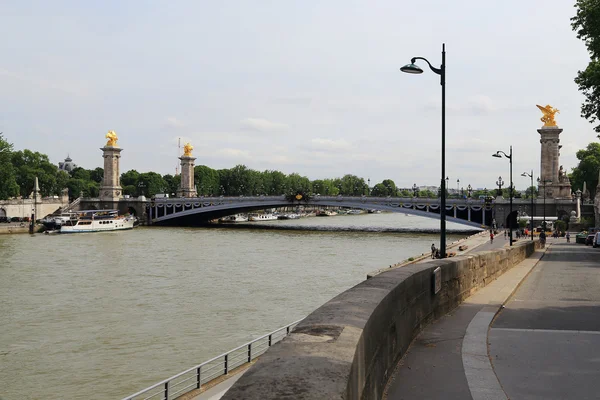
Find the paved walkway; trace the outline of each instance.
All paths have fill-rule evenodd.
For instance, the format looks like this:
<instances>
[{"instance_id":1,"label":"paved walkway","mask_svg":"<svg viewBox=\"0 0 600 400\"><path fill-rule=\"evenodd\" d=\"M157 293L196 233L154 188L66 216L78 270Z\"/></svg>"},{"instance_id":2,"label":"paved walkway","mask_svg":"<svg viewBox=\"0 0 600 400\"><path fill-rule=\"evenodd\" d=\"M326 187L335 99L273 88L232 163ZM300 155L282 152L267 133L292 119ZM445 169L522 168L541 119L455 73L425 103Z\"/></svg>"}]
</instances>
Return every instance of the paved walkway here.
<instances>
[{"instance_id":1,"label":"paved walkway","mask_svg":"<svg viewBox=\"0 0 600 400\"><path fill-rule=\"evenodd\" d=\"M469 298L461 305L423 330L410 347L391 377L384 398L397 400L420 399L460 400L469 399L506 399L494 373L487 354L487 330L496 312L542 257L544 250L539 250L530 257ZM488 246L505 245L499 236L493 244L488 242ZM481 245L476 251L488 250Z\"/></svg>"},{"instance_id":2,"label":"paved walkway","mask_svg":"<svg viewBox=\"0 0 600 400\"><path fill-rule=\"evenodd\" d=\"M550 237L546 251L540 250L470 298L455 310L427 327L415 340L390 379L385 399L513 399L600 399L600 279L600 250ZM515 294L506 302L511 293Z\"/></svg>"}]
</instances>

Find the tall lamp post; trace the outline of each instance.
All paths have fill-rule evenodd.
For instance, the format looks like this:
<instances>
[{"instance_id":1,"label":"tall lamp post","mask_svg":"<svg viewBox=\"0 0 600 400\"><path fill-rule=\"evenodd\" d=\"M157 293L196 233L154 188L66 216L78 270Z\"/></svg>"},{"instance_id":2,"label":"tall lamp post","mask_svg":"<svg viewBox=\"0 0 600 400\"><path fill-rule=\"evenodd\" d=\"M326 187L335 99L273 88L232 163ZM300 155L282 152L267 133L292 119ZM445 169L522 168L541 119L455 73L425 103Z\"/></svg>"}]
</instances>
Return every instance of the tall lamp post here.
<instances>
[{"instance_id":1,"label":"tall lamp post","mask_svg":"<svg viewBox=\"0 0 600 400\"><path fill-rule=\"evenodd\" d=\"M367 192L367 196L370 196L370 178L368 178L368 183Z\"/></svg>"},{"instance_id":2,"label":"tall lamp post","mask_svg":"<svg viewBox=\"0 0 600 400\"><path fill-rule=\"evenodd\" d=\"M545 203L546 197L546 186L548 183L552 183L552 180L542 180L538 177L537 182L538 180L538 184L541 184L543 188L544 197L543 198L543 225L542 223L544 234L546 230L546 219L545 221L546 215L546 210L545 206L546 202Z\"/></svg>"},{"instance_id":3,"label":"tall lamp post","mask_svg":"<svg viewBox=\"0 0 600 400\"><path fill-rule=\"evenodd\" d=\"M460 179L457 179L457 198L459 197L460 193L459 186L460 188Z\"/></svg>"},{"instance_id":4,"label":"tall lamp post","mask_svg":"<svg viewBox=\"0 0 600 400\"><path fill-rule=\"evenodd\" d=\"M415 65L416 60L422 60L426 62L433 73L440 75L440 83L442 88L441 125L441 187L444 188L445 170L445 63L445 44L442 44L442 62L440 68L433 67L429 61L422 57L413 57L410 64L408 64L400 68L402 72L414 74L420 74L424 72L419 66ZM441 237L440 238L440 258L446 258L446 199L445 190L442 190L441 197L440 224Z\"/></svg>"},{"instance_id":5,"label":"tall lamp post","mask_svg":"<svg viewBox=\"0 0 600 400\"><path fill-rule=\"evenodd\" d=\"M413 197L418 197L418 194L419 190L416 184L417 183L414 183L412 188L413 192Z\"/></svg>"},{"instance_id":6,"label":"tall lamp post","mask_svg":"<svg viewBox=\"0 0 600 400\"><path fill-rule=\"evenodd\" d=\"M531 227L531 239L533 242L534 238L534 219L533 219L535 214L534 209L534 201L533 197L534 193L533 192L534 188L533 184L534 176L533 170L532 169L530 173L525 172L520 175L522 176L531 178L531 188L530 186L531 194L530 192L531 198L531 221L530 219Z\"/></svg>"},{"instance_id":7,"label":"tall lamp post","mask_svg":"<svg viewBox=\"0 0 600 400\"><path fill-rule=\"evenodd\" d=\"M512 233L513 229L512 218L513 196L513 192L512 169L513 160L512 149L512 145L510 147L509 155L502 151L498 151L492 155L493 157L502 158L502 155L509 159L510 169L510 174L509 181L510 179L509 188L509 218L508 220L510 237L509 238L509 243L511 247L513 243L513 238Z\"/></svg>"},{"instance_id":8,"label":"tall lamp post","mask_svg":"<svg viewBox=\"0 0 600 400\"><path fill-rule=\"evenodd\" d=\"M471 198L473 189L472 190L472 186L469 184L467 188L467 197L470 198Z\"/></svg>"}]
</instances>

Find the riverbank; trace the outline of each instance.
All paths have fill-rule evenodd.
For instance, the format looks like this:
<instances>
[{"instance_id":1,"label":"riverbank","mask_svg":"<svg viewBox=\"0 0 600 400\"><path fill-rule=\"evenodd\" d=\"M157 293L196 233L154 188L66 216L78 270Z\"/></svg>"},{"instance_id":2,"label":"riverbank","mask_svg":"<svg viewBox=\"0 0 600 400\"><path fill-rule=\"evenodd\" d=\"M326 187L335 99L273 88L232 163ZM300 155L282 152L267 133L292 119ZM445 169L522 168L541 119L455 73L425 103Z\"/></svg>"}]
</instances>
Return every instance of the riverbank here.
<instances>
[{"instance_id":1,"label":"riverbank","mask_svg":"<svg viewBox=\"0 0 600 400\"><path fill-rule=\"evenodd\" d=\"M29 233L29 224L7 224L5 225L0 225L0 235L5 234L24 234ZM36 226L36 232L38 228L39 230L39 226Z\"/></svg>"}]
</instances>

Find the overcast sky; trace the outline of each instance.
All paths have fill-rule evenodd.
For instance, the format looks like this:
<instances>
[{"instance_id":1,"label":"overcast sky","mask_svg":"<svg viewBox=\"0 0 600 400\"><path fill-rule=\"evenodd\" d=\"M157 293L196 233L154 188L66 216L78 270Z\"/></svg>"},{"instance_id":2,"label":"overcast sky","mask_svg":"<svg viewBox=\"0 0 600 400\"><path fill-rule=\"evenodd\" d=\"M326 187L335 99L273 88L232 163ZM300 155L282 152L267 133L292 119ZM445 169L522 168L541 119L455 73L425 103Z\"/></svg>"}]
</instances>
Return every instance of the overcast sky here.
<instances>
[{"instance_id":1,"label":"overcast sky","mask_svg":"<svg viewBox=\"0 0 600 400\"><path fill-rule=\"evenodd\" d=\"M0 101L0 129L17 150L26 148L48 154L54 163L69 155L84 168L102 167L101 150L107 130L116 130L122 149L121 172L131 169L174 174L178 159L177 141L193 143L196 162L217 169L243 164L253 169L297 172L312 179L338 177L348 173L371 179L371 185L389 177L399 186L440 185L441 89L438 76L427 69L422 75L408 75L398 70L414 56L424 56L437 66L441 63L441 43L447 43L447 77L446 169L452 188L460 178L460 186L492 187L500 174L508 183L509 161L490 157L513 144L515 185L523 189L530 181L519 174L534 169L537 177L540 163L539 133L541 112L534 106L550 104L560 110L556 120L563 130L561 162L568 172L578 163L574 153L596 139L593 126L579 116L582 97L573 81L578 70L586 68L589 58L584 45L571 30L569 19L576 13L571 0L479 0L361 1L343 0L307 1L197 1L78 1L6 1L0 5L1 24Z\"/></svg>"}]
</instances>

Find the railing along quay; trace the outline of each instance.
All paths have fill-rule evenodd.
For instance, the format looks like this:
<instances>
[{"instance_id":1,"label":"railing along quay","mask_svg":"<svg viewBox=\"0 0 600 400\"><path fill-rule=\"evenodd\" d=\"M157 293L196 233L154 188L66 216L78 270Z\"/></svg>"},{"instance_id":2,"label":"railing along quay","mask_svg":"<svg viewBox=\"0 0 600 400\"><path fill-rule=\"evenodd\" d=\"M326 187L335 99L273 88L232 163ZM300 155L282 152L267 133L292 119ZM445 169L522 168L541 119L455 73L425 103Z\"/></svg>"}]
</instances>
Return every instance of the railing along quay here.
<instances>
[{"instance_id":1,"label":"railing along quay","mask_svg":"<svg viewBox=\"0 0 600 400\"><path fill-rule=\"evenodd\" d=\"M289 324L220 355L155 384L132 395L126 397L122 400L146 400L153 399L172 400L189 392L198 389L215 379L227 374L232 370L250 362L266 352L269 347L285 338L302 319Z\"/></svg>"}]
</instances>

